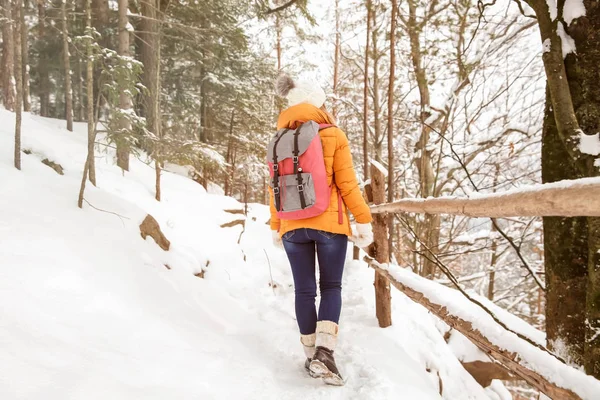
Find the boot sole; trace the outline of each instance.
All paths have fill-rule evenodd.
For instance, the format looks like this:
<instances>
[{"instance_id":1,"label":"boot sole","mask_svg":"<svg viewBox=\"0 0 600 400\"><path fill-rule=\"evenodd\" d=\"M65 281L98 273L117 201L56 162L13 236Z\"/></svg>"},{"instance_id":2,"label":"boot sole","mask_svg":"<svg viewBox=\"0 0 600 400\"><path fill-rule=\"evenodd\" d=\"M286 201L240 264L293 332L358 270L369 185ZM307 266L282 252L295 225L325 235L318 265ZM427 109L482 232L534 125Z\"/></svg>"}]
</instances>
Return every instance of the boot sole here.
<instances>
[{"instance_id":1,"label":"boot sole","mask_svg":"<svg viewBox=\"0 0 600 400\"><path fill-rule=\"evenodd\" d=\"M344 380L339 376L330 371L325 364L318 360L313 360L310 364L310 371L315 375L314 378L322 378L324 382L329 385L336 386L344 386L345 384Z\"/></svg>"}]
</instances>

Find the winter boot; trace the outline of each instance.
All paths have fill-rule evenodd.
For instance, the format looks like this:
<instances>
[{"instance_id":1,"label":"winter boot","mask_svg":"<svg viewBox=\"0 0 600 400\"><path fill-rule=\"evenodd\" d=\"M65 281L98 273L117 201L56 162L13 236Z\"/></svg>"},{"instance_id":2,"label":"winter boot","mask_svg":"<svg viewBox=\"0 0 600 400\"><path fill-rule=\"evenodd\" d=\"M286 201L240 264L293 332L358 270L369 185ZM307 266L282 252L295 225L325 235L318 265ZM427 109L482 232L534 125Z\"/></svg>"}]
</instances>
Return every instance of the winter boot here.
<instances>
[{"instance_id":1,"label":"winter boot","mask_svg":"<svg viewBox=\"0 0 600 400\"><path fill-rule=\"evenodd\" d=\"M345 383L337 368L333 354L336 347L337 341L338 325L331 321L317 321L316 344L316 350L310 365L310 370L319 377L321 377L326 384L338 386L343 386Z\"/></svg>"},{"instance_id":2,"label":"winter boot","mask_svg":"<svg viewBox=\"0 0 600 400\"><path fill-rule=\"evenodd\" d=\"M314 378L318 378L319 376L312 372L310 368L310 364L314 356L316 349L315 344L316 338L316 334L312 334L308 335L301 335L301 342L303 346L304 352L307 357L305 363L305 368L310 376Z\"/></svg>"}]
</instances>

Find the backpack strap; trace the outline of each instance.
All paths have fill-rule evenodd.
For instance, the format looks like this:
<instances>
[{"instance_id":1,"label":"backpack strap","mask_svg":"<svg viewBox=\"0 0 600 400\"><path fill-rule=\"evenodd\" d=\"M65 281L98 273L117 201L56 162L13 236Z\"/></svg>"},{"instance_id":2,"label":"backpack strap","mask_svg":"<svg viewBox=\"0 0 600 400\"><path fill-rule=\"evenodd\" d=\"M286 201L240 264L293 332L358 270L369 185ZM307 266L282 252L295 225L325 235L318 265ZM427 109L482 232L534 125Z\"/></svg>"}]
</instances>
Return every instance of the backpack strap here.
<instances>
[{"instance_id":1,"label":"backpack strap","mask_svg":"<svg viewBox=\"0 0 600 400\"><path fill-rule=\"evenodd\" d=\"M282 138L290 129L285 129L282 133L276 140L273 147L273 170L274 172L272 186L273 184L273 188L275 207L277 211L281 211L281 201L279 183L279 169L277 151L277 147L279 142Z\"/></svg>"},{"instance_id":2,"label":"backpack strap","mask_svg":"<svg viewBox=\"0 0 600 400\"><path fill-rule=\"evenodd\" d=\"M295 130L294 135L293 162L294 168L294 174L296 174L297 180L297 191L298 189L302 209L306 209L306 202L304 194L303 182L302 173L301 175L302 170L299 166L299 145L298 140L299 142L300 126Z\"/></svg>"}]
</instances>

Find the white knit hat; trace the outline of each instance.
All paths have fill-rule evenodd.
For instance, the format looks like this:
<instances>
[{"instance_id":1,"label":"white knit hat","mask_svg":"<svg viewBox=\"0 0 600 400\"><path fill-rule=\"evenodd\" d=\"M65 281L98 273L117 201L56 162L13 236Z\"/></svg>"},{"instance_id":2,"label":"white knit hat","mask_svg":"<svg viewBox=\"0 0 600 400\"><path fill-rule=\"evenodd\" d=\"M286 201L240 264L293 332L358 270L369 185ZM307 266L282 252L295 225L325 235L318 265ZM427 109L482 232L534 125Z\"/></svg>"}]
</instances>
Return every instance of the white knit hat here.
<instances>
[{"instance_id":1,"label":"white knit hat","mask_svg":"<svg viewBox=\"0 0 600 400\"><path fill-rule=\"evenodd\" d=\"M324 91L319 84L313 81L305 80L300 80L296 82L288 75L285 73L281 73L277 79L276 84L276 88L277 94L281 97L287 98L289 102L289 106L292 106L303 103L308 103L320 108L325 103L326 95Z\"/></svg>"}]
</instances>

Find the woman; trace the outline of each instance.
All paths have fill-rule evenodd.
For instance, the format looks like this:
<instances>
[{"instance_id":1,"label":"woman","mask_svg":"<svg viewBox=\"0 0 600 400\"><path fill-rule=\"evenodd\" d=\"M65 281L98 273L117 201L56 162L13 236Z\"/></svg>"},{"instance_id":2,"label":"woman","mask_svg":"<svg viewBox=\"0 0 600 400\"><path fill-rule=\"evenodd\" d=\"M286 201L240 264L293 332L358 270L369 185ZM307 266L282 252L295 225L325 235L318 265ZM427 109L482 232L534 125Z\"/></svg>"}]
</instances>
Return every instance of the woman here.
<instances>
[{"instance_id":1,"label":"woman","mask_svg":"<svg viewBox=\"0 0 600 400\"><path fill-rule=\"evenodd\" d=\"M304 365L312 377L322 377L327 384L344 385L343 380L336 366L333 354L337 344L338 325L341 309L341 284L349 236L358 247L366 247L372 242L371 213L361 193L353 166L351 153L346 135L338 128L334 126L319 131L323 149L324 161L327 173L328 183L332 188L329 206L323 214L311 218L298 220L286 220L278 218L274 202L273 191L270 190L271 227L275 244L284 246L292 269L295 289L295 310L303 347L307 359ZM296 127L299 122L314 121L318 123L336 125L333 117L326 111L324 104L326 97L322 88L313 82L305 81L295 82L286 75L281 75L277 82L277 94L288 99L289 107L280 114L277 125L279 129ZM315 301L316 296L315 253L319 263L321 301L317 312ZM347 208L351 211L357 223L353 234L347 214ZM338 201L338 190L344 202ZM339 214L339 204L343 208Z\"/></svg>"}]
</instances>

